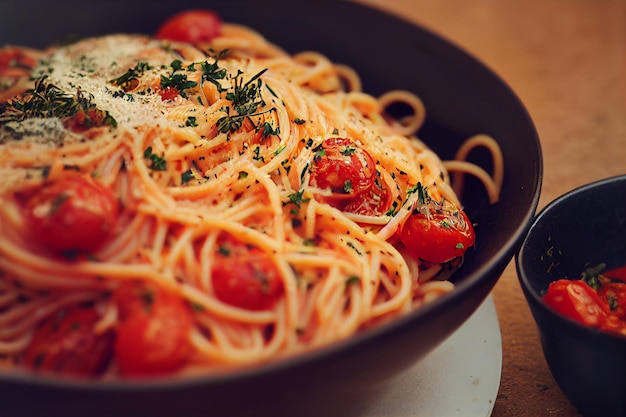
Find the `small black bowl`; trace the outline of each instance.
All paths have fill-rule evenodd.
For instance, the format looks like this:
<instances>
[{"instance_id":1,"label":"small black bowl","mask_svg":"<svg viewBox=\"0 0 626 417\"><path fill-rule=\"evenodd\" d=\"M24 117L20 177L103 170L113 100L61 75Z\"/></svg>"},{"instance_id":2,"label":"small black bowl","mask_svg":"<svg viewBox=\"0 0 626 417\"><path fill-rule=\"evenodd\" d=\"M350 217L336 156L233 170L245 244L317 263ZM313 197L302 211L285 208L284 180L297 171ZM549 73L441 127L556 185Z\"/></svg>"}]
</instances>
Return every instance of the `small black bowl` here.
<instances>
[{"instance_id":1,"label":"small black bowl","mask_svg":"<svg viewBox=\"0 0 626 417\"><path fill-rule=\"evenodd\" d=\"M558 198L542 210L535 219L516 258L516 264L519 280L537 325L545 358L554 378L573 405L585 416L626 416L626 337L618 334L611 334L583 325L555 312L542 301L542 297L551 282L561 278L578 279L587 267L606 262L607 270L626 265L626 175L621 175L589 184L573 190Z\"/></svg>"}]
</instances>

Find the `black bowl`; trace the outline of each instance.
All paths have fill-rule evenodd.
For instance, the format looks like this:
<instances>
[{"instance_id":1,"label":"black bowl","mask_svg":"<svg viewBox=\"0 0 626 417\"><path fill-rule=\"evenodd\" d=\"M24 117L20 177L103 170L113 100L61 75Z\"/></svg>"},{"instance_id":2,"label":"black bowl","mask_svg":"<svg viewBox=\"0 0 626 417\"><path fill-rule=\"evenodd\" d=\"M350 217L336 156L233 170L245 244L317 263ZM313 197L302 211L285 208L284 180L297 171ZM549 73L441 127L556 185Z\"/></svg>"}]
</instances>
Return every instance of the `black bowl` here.
<instances>
[{"instance_id":1,"label":"black bowl","mask_svg":"<svg viewBox=\"0 0 626 417\"><path fill-rule=\"evenodd\" d=\"M5 416L167 416L356 416L368 401L375 401L377 391L386 380L425 356L462 325L484 300L520 246L537 207L542 176L542 159L539 141L531 119L513 92L492 72L472 57L434 34L401 19L364 6L346 2L309 2L185 1L39 1L26 1L5 3L0 18L0 38L3 43L22 44L40 47L74 36L95 35L119 31L153 33L163 19L181 9L196 7L214 8L227 20L249 25L291 53L311 49L323 52L333 60L350 65L362 74L364 90L375 95L400 87L420 94L427 108L427 121L419 135L443 158L450 159L462 141L473 134L484 133L495 137L502 148L506 169L502 194L498 204L490 205L481 186L469 178L463 198L469 216L478 223L476 246L455 278L457 289L428 306L390 323L359 334L343 342L278 363L216 376L207 375L184 379L136 383L125 381L78 382L21 374L0 374L0 415ZM489 169L490 158L478 151L472 158Z\"/></svg>"},{"instance_id":2,"label":"black bowl","mask_svg":"<svg viewBox=\"0 0 626 417\"><path fill-rule=\"evenodd\" d=\"M545 359L555 379L573 405L585 416L626 416L626 336L611 334L585 326L555 312L542 301L542 297L551 282L561 278L578 279L587 267L605 263L607 270L626 265L626 174L583 186L567 193L546 206L535 219L516 258L516 266L520 282L538 328Z\"/></svg>"}]
</instances>

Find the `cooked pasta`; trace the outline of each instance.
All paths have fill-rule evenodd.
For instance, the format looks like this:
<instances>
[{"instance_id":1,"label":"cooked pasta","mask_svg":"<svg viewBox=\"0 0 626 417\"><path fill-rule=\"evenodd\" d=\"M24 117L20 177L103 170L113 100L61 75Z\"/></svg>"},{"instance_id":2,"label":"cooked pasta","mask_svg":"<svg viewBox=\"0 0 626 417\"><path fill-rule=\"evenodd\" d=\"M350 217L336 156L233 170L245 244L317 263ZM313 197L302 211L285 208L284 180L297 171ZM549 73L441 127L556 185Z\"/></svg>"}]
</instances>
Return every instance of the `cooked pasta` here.
<instances>
[{"instance_id":1,"label":"cooked pasta","mask_svg":"<svg viewBox=\"0 0 626 417\"><path fill-rule=\"evenodd\" d=\"M502 159L495 141L482 135L468 141L453 161L443 161L415 136L426 116L422 100L408 91L394 91L377 98L363 92L357 72L314 51L290 55L248 27L222 22L219 33L210 39L190 43L141 35L116 34L81 40L73 44L39 51L13 47L2 50L24 65L0 68L0 268L0 354L18 366L70 374L124 376L225 369L280 358L340 340L370 326L404 314L454 289L446 278L461 264L464 252L473 244L473 232L447 172L477 175L495 203L502 183ZM91 354L52 349L78 323ZM494 156L493 175L465 160L471 147L486 146ZM402 120L394 120L385 109L400 101L414 112ZM449 246L437 247L438 232Z\"/></svg>"}]
</instances>

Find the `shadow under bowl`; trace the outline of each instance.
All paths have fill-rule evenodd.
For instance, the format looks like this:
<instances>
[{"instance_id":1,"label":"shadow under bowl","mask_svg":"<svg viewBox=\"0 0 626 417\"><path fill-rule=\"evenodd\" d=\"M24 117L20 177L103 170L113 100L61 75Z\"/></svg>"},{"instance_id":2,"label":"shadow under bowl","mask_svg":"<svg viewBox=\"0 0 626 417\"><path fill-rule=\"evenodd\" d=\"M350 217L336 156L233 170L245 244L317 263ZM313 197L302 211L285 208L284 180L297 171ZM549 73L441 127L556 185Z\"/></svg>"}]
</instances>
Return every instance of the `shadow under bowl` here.
<instances>
[{"instance_id":1,"label":"shadow under bowl","mask_svg":"<svg viewBox=\"0 0 626 417\"><path fill-rule=\"evenodd\" d=\"M546 361L556 381L573 405L585 416L626 416L626 336L611 334L583 325L557 313L543 302L542 298L551 282L563 278L578 279L587 267L606 262L607 270L626 265L626 174L595 182L570 191L549 204L536 216L516 258L516 267L520 283L539 331L540 340Z\"/></svg>"}]
</instances>

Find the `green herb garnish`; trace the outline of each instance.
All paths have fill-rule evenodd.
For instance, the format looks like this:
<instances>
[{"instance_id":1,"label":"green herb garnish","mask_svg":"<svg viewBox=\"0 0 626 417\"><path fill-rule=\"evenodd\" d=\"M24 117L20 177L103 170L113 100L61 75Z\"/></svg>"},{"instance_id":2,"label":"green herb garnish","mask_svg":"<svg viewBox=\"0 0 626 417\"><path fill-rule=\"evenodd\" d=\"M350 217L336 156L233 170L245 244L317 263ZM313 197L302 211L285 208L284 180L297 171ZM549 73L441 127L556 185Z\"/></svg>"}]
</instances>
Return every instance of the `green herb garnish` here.
<instances>
[{"instance_id":1,"label":"green herb garnish","mask_svg":"<svg viewBox=\"0 0 626 417\"><path fill-rule=\"evenodd\" d=\"M289 200L287 204L291 203L295 205L299 208L300 208L302 203L306 203L310 201L310 198L305 198L303 197L304 193L304 190L300 190L287 196Z\"/></svg>"},{"instance_id":2,"label":"green herb garnish","mask_svg":"<svg viewBox=\"0 0 626 417\"><path fill-rule=\"evenodd\" d=\"M144 158L151 159L152 163L150 167L152 170L159 171L166 171L166 160L162 157L153 153L151 145L145 149L143 154Z\"/></svg>"},{"instance_id":3,"label":"green herb garnish","mask_svg":"<svg viewBox=\"0 0 626 417\"><path fill-rule=\"evenodd\" d=\"M133 89L136 85L139 78L147 71L153 68L146 62L138 62L135 66L119 77L111 80L109 82L121 88L125 91Z\"/></svg>"},{"instance_id":4,"label":"green herb garnish","mask_svg":"<svg viewBox=\"0 0 626 417\"><path fill-rule=\"evenodd\" d=\"M233 80L233 87L226 93L226 99L232 101L232 107L237 114L224 116L217 121L218 131L222 133L234 132L240 129L245 119L263 113L257 113L258 108L266 104L262 98L261 93L262 81L260 77L268 68L262 70L244 84L242 78L243 72L239 69Z\"/></svg>"},{"instance_id":5,"label":"green herb garnish","mask_svg":"<svg viewBox=\"0 0 626 417\"><path fill-rule=\"evenodd\" d=\"M185 124L187 127L197 127L198 125L196 118L197 117L192 116L189 116L186 121Z\"/></svg>"}]
</instances>

